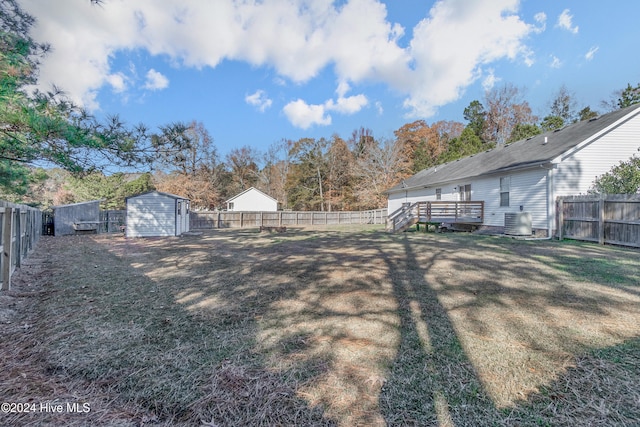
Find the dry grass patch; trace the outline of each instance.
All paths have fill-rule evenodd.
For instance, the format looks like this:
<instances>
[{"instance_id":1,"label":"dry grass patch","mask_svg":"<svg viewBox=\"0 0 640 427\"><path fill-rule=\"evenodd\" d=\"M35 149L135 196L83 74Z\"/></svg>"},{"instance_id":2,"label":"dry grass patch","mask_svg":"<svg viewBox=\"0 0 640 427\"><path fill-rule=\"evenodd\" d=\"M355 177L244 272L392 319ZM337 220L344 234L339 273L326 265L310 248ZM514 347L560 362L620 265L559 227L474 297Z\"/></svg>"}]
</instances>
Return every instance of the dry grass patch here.
<instances>
[{"instance_id":1,"label":"dry grass patch","mask_svg":"<svg viewBox=\"0 0 640 427\"><path fill-rule=\"evenodd\" d=\"M13 323L1 333L14 346L0 350L11 380L0 390L7 399L88 399L93 412L73 419L15 415L11 420L37 425L60 420L97 425L278 425L626 425L640 418L640 396L631 390L640 390L640 252L578 243L528 242L455 234L387 234L378 230L314 229L271 234L248 230L218 230L199 236L165 239L126 239L114 236L44 239L33 261L39 267L22 269L14 300L0 299L0 318ZM19 372L29 372L33 380L27 388Z\"/></svg>"}]
</instances>

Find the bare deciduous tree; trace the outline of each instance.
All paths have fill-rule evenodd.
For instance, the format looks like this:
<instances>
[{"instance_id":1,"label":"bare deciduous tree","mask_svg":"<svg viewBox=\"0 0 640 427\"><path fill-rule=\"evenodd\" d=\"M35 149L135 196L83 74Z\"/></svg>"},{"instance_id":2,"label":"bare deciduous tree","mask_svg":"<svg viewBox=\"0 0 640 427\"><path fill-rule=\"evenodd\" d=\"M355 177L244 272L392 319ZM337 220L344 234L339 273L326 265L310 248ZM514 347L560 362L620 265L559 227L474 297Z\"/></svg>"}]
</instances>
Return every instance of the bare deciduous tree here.
<instances>
[{"instance_id":1,"label":"bare deciduous tree","mask_svg":"<svg viewBox=\"0 0 640 427\"><path fill-rule=\"evenodd\" d=\"M512 84L506 84L502 86L488 91L485 94L486 118L484 140L488 141L492 141L498 144L505 144L510 138L512 131L518 125L535 124L538 118L534 116L528 102L522 99L522 91Z\"/></svg>"}]
</instances>

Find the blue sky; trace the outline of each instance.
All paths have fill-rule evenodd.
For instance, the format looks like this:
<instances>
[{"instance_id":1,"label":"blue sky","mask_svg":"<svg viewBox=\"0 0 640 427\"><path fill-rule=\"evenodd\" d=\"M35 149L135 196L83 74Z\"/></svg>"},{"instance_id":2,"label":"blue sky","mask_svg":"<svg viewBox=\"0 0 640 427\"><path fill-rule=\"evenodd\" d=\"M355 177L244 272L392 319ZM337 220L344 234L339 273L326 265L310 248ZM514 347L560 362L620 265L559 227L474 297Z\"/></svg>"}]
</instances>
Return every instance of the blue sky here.
<instances>
[{"instance_id":1,"label":"blue sky","mask_svg":"<svg viewBox=\"0 0 640 427\"><path fill-rule=\"evenodd\" d=\"M38 20L33 36L52 45L53 51L41 64L40 85L47 89L54 82L73 99L97 115L117 114L129 124L142 122L153 128L170 122L196 120L206 125L222 157L235 147L248 145L262 151L282 139L330 137L336 133L346 139L360 126L370 128L377 138L393 137L393 131L412 120L423 119L430 123L440 120L463 120L463 110L474 99L482 100L485 90L507 82L521 88L536 115L546 116L549 102L563 84L574 93L579 106L604 112L600 102L610 99L614 91L640 83L640 57L637 53L640 28L635 21L640 14L640 1L621 1L608 4L593 0L452 0L430 1L406 0L255 0L105 0L102 6L91 6L88 0L18 0Z\"/></svg>"}]
</instances>

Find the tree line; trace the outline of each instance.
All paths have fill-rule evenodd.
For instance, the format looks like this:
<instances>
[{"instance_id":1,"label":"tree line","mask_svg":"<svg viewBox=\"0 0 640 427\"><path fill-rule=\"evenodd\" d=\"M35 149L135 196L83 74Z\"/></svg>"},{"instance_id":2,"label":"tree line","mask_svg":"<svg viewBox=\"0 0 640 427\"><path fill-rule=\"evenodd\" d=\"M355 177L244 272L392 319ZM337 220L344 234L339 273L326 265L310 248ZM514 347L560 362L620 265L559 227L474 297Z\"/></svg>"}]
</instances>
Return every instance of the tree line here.
<instances>
[{"instance_id":1,"label":"tree line","mask_svg":"<svg viewBox=\"0 0 640 427\"><path fill-rule=\"evenodd\" d=\"M508 83L486 91L483 100L473 100L463 111L464 122L415 120L398 128L392 137L378 138L366 127L357 128L347 139L335 134L327 138L284 139L262 152L248 145L232 149L226 156L220 156L209 131L198 121L168 124L153 132L144 125L130 126L115 116L99 120L71 103L60 90L30 92L25 89L36 80L39 61L50 47L29 37L33 18L22 11L14 0L1 0L0 5L0 187L1 197L40 206L102 199L104 208L123 208L125 197L154 189L189 197L195 209L223 208L225 200L252 186L279 200L283 208L298 210L352 210L378 208L386 204L385 190L420 170L593 117L599 114L588 106L578 107L575 95L563 85L550 100L547 115L541 118L534 115L520 88ZM640 102L640 87L629 84L601 105L607 112ZM106 165L150 171L145 173L119 173L107 175L101 170ZM637 162L632 159L619 170L637 172Z\"/></svg>"}]
</instances>

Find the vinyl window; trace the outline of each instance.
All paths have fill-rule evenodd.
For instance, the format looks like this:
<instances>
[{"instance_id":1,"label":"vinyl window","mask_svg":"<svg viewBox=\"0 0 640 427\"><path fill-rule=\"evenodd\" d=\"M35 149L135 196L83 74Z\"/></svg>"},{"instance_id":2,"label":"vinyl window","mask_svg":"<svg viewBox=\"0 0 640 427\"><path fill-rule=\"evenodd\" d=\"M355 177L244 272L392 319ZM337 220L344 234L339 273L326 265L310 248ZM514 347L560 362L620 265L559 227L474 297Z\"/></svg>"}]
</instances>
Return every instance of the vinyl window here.
<instances>
[{"instance_id":1,"label":"vinyl window","mask_svg":"<svg viewBox=\"0 0 640 427\"><path fill-rule=\"evenodd\" d=\"M510 188L510 176L506 176L508 177L501 177L500 180L500 206L503 207L508 207L510 202L509 198Z\"/></svg>"}]
</instances>

